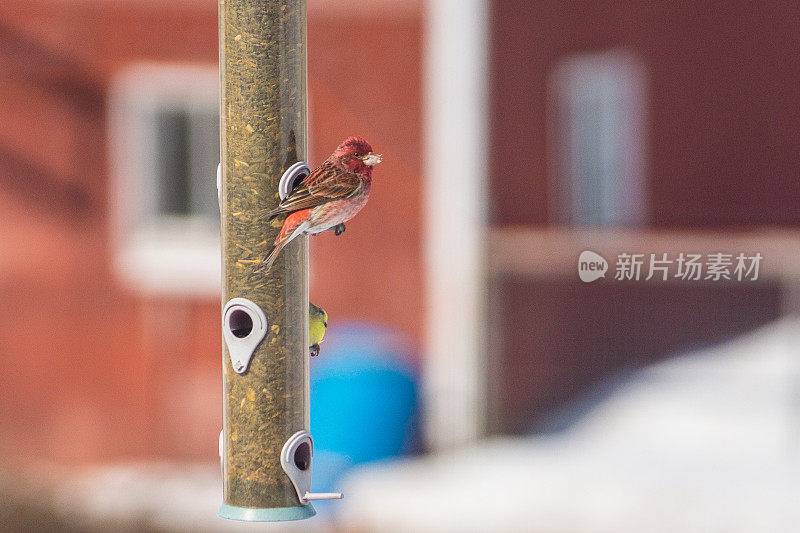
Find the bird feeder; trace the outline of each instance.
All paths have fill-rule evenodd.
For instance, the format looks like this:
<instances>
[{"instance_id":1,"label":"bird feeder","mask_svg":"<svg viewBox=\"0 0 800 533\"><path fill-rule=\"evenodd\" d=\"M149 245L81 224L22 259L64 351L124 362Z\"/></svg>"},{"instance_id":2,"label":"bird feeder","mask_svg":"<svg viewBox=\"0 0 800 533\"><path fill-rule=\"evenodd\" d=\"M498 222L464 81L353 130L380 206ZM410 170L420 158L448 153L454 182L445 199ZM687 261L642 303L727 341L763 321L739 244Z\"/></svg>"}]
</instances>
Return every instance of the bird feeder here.
<instances>
[{"instance_id":1,"label":"bird feeder","mask_svg":"<svg viewBox=\"0 0 800 533\"><path fill-rule=\"evenodd\" d=\"M219 517L252 521L295 520L315 515L311 499L334 498L340 494L310 494L313 441L309 432L308 237L298 237L285 247L270 271L255 271L254 266L267 254L280 228L264 219L263 214L278 204L281 175L306 155L306 0L219 0L219 22L221 89L221 163L218 176L222 222L222 303L224 426L219 440L223 477L223 502Z\"/></svg>"}]
</instances>

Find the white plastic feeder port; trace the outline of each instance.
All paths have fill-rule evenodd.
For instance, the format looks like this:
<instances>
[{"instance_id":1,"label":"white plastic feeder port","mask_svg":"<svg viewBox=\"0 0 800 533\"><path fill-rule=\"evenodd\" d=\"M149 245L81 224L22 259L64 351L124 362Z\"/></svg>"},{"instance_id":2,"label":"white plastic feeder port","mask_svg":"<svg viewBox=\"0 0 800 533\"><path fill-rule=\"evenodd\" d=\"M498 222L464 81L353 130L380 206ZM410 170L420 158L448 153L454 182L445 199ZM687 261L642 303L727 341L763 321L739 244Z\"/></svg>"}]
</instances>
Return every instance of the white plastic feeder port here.
<instances>
[{"instance_id":1,"label":"white plastic feeder port","mask_svg":"<svg viewBox=\"0 0 800 533\"><path fill-rule=\"evenodd\" d=\"M267 319L260 307L253 302L245 298L233 298L225 306L223 310L223 334L231 359L232 366L235 372L241 374L246 371L255 349L264 338L268 327Z\"/></svg>"},{"instance_id":2,"label":"white plastic feeder port","mask_svg":"<svg viewBox=\"0 0 800 533\"><path fill-rule=\"evenodd\" d=\"M218 201L220 212L222 211L222 168L221 163L217 166L216 181L216 185L218 193Z\"/></svg>"},{"instance_id":3,"label":"white plastic feeder port","mask_svg":"<svg viewBox=\"0 0 800 533\"><path fill-rule=\"evenodd\" d=\"M280 199L283 200L287 197L294 187L295 183L299 180L305 179L312 172L309 166L305 161L300 161L295 163L285 171L280 180L278 190Z\"/></svg>"},{"instance_id":4,"label":"white plastic feeder port","mask_svg":"<svg viewBox=\"0 0 800 533\"><path fill-rule=\"evenodd\" d=\"M283 469L292 482L294 486L301 503L306 504L313 500L343 499L343 493L310 493L313 450L313 440L310 433L303 429L290 437L285 444L281 453L281 464Z\"/></svg>"}]
</instances>

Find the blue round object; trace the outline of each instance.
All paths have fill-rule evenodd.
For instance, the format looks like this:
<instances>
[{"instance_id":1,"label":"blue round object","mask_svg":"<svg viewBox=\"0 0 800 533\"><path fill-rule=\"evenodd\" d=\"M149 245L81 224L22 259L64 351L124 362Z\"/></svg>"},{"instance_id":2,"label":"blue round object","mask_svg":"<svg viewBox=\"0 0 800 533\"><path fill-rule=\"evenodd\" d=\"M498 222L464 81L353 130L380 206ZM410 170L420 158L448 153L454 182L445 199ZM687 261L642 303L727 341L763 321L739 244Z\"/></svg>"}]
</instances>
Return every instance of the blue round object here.
<instances>
[{"instance_id":1,"label":"blue round object","mask_svg":"<svg viewBox=\"0 0 800 533\"><path fill-rule=\"evenodd\" d=\"M417 397L417 386L414 373L407 361L407 349L394 335L382 328L365 326L339 326L327 339L320 356L313 361L311 372L311 427L317 459L324 457L339 457L337 469L341 472L353 465L396 456L408 450L412 440L413 420ZM340 476L330 472L319 472L331 482ZM315 459L315 475L325 465Z\"/></svg>"}]
</instances>

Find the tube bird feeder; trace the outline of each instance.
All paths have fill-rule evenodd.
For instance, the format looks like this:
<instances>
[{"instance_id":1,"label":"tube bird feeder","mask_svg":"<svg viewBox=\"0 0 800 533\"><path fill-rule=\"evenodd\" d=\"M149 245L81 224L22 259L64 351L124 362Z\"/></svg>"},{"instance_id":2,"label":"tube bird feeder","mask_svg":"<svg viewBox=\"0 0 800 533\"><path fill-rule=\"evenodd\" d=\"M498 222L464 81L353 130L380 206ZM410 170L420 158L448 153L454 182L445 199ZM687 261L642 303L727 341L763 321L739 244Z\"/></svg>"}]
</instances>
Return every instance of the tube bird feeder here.
<instances>
[{"instance_id":1,"label":"tube bird feeder","mask_svg":"<svg viewBox=\"0 0 800 533\"><path fill-rule=\"evenodd\" d=\"M219 0L219 24L221 91L221 161L218 177L222 221L223 389L224 428L219 440L223 477L223 502L219 517L255 521L294 520L315 515L310 499L342 496L309 494L313 442L309 433L308 241L304 236L292 240L269 271L254 272L255 265L267 254L280 228L262 216L279 202L279 181L285 170L306 157L306 0Z\"/></svg>"}]
</instances>

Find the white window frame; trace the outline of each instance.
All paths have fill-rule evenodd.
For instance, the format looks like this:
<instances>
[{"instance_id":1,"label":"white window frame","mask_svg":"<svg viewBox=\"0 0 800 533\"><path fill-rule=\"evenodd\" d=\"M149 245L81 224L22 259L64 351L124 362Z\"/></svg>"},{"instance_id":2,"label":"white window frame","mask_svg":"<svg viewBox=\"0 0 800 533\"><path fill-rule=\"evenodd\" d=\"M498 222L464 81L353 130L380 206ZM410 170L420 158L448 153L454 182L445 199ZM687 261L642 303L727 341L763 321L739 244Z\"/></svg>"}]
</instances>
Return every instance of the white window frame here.
<instances>
[{"instance_id":1,"label":"white window frame","mask_svg":"<svg viewBox=\"0 0 800 533\"><path fill-rule=\"evenodd\" d=\"M211 227L207 222L191 217L159 217L155 201L156 169L155 164L156 114L164 109L215 111L219 109L219 78L217 65L144 63L131 65L114 77L110 89L108 123L109 129L111 176L110 218L114 270L124 284L141 292L158 294L210 296L219 294L221 282L220 236L218 227ZM208 171L208 179L216 181L216 168Z\"/></svg>"}]
</instances>

